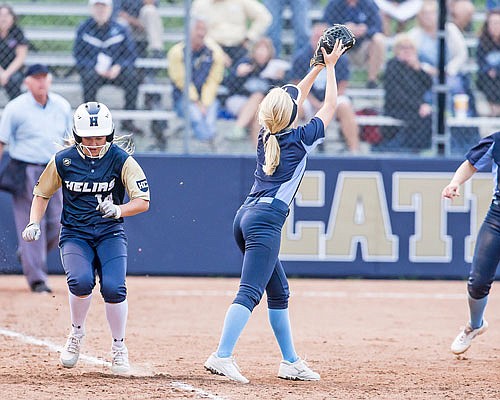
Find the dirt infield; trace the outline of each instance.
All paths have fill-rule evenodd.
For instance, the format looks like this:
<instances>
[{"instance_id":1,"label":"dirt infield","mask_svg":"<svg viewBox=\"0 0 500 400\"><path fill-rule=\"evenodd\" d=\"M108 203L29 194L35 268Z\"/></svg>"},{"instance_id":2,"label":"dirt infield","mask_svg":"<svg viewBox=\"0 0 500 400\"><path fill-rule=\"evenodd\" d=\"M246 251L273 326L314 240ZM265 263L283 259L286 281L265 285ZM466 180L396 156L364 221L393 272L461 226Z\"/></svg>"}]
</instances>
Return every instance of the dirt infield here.
<instances>
[{"instance_id":1,"label":"dirt infield","mask_svg":"<svg viewBox=\"0 0 500 400\"><path fill-rule=\"evenodd\" d=\"M69 324L69 315L64 277L51 275L50 283L55 290L53 295L31 294L22 276L0 276L0 393L2 399L195 399L199 398L226 399L496 399L500 398L500 287L494 285L486 314L491 330L476 339L466 358L458 359L449 352L451 341L467 319L465 282L419 281L305 280L292 279L291 318L297 350L322 377L320 382L291 382L276 378L280 355L268 323L265 303L256 309L236 348L236 357L244 375L251 380L249 385L241 385L211 374L203 369L203 362L216 347L226 309L232 300L239 281L231 279L129 277L129 319L127 341L134 375L130 377L114 377L102 363L109 360L110 341L102 300L98 291L94 293L83 350L86 357L73 370L59 367L57 350L64 344Z\"/></svg>"}]
</instances>

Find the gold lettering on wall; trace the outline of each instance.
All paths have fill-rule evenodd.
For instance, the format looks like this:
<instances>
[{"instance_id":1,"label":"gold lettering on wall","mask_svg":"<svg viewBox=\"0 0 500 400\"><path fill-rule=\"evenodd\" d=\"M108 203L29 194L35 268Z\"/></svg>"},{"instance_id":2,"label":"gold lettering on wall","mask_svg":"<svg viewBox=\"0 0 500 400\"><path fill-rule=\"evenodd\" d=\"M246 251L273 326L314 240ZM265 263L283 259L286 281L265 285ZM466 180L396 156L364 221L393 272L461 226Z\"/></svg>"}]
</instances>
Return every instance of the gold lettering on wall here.
<instances>
[{"instance_id":1,"label":"gold lettering on wall","mask_svg":"<svg viewBox=\"0 0 500 400\"><path fill-rule=\"evenodd\" d=\"M320 221L295 221L295 206L307 207L323 207L325 202L325 176L323 171L306 171L300 186L296 195L295 205L292 202L289 215L282 230L280 259L289 260L318 260L318 257L322 252L320 248L321 243L320 239L324 234L324 223Z\"/></svg>"},{"instance_id":2,"label":"gold lettering on wall","mask_svg":"<svg viewBox=\"0 0 500 400\"><path fill-rule=\"evenodd\" d=\"M447 215L444 208L449 206L441 198L442 189L449 183L451 177L449 173L403 172L393 173L393 209L399 212L414 212L414 233L409 240L409 260L415 262L450 262L452 255L452 238L447 235ZM452 207L463 207L463 198L459 199Z\"/></svg>"},{"instance_id":3,"label":"gold lettering on wall","mask_svg":"<svg viewBox=\"0 0 500 400\"><path fill-rule=\"evenodd\" d=\"M339 172L325 240L326 260L349 261L355 259L358 243L360 244L362 257L364 261L398 261L398 237L392 234L392 231L382 177L381 173L368 171L358 172Z\"/></svg>"}]
</instances>

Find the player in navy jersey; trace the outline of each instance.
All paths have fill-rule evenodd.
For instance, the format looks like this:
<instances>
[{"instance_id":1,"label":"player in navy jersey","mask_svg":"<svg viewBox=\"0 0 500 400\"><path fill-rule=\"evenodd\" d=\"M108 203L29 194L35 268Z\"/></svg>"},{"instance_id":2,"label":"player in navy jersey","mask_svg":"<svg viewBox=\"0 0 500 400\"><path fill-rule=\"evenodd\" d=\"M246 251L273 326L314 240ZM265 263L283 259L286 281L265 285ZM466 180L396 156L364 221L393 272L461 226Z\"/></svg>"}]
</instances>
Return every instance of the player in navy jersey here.
<instances>
[{"instance_id":1,"label":"player in navy jersey","mask_svg":"<svg viewBox=\"0 0 500 400\"><path fill-rule=\"evenodd\" d=\"M302 359L297 356L293 343L288 311L289 288L284 269L278 257L280 245L282 227L288 214L290 204L293 200L305 171L308 154L324 139L326 128L334 116L337 98L337 91L334 65L345 50L338 39L330 55L322 48L326 64L327 80L324 104L308 124L294 128L298 109L304 101L323 66L314 66L297 86L291 85L271 89L259 106L258 119L262 127L258 137L257 160L254 184L247 198L236 214L233 226L235 239L243 255L243 263L239 290L233 302L227 311L217 351L211 354L204 365L207 370L242 383L250 382L240 372L233 356L233 349L254 308L260 301L265 290L267 294L269 320L280 348L283 359L279 365L278 377L295 380L320 380L320 375L310 369Z\"/></svg>"},{"instance_id":2,"label":"player in navy jersey","mask_svg":"<svg viewBox=\"0 0 500 400\"><path fill-rule=\"evenodd\" d=\"M483 317L492 283L495 277L497 266L500 261L500 182L499 177L500 155L500 130L480 140L478 144L469 150L464 161L456 171L450 183L443 189L442 196L446 198L452 199L460 195L459 187L473 176L475 172L491 166L494 177L494 187L492 203L478 233L471 268L467 285L468 293L468 303L470 315L470 320L452 343L451 350L454 354L461 354L468 350L473 339L488 330L488 323Z\"/></svg>"},{"instance_id":3,"label":"player in navy jersey","mask_svg":"<svg viewBox=\"0 0 500 400\"><path fill-rule=\"evenodd\" d=\"M130 155L130 149L123 149L115 143L121 141L114 137L114 126L109 109L103 103L89 102L78 106L73 117L73 128L74 144L59 152L51 159L35 186L29 223L22 234L24 241L38 240L40 236L40 223L50 198L61 186L63 194L62 226L59 244L62 262L67 278L72 327L60 359L62 366L70 368L76 365L85 331L85 321L90 305L97 272L100 280L100 290L105 302L106 315L112 335L112 359L111 368L114 373L125 373L129 371L128 351L124 342L128 308L125 280L127 264L127 241L123 225L123 217L135 215L148 210L150 195L147 180L141 167ZM124 204L125 191L130 200Z\"/></svg>"}]
</instances>

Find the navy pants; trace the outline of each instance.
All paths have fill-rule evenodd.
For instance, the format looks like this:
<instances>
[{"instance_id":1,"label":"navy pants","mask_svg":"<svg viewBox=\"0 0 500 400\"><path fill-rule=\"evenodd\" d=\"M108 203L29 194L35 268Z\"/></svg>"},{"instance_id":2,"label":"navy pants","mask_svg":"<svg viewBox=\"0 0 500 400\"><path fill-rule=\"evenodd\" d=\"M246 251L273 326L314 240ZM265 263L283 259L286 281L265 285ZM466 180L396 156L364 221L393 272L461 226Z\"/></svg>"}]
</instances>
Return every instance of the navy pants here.
<instances>
[{"instance_id":1,"label":"navy pants","mask_svg":"<svg viewBox=\"0 0 500 400\"><path fill-rule=\"evenodd\" d=\"M125 301L127 292L125 283L127 264L127 241L125 235L121 232L117 235L112 235L97 241L72 237L61 240L60 250L63 267L65 271L70 292L76 296L86 296L91 294L95 286L96 271L100 280L100 290L105 302L110 303L119 303Z\"/></svg>"},{"instance_id":2,"label":"navy pants","mask_svg":"<svg viewBox=\"0 0 500 400\"><path fill-rule=\"evenodd\" d=\"M488 295L493 281L495 277L497 266L500 261L500 203L494 201L491 206L479 231L473 257L472 265L468 281L468 292L473 299L481 299Z\"/></svg>"},{"instance_id":3,"label":"navy pants","mask_svg":"<svg viewBox=\"0 0 500 400\"><path fill-rule=\"evenodd\" d=\"M248 198L236 214L233 225L234 237L243 255L243 263L239 290L233 302L244 306L252 311L260 301L265 290L267 295L268 307L272 309L284 309L288 308L289 288L285 272L278 257L281 239L281 230L288 214L288 206L280 200L266 198L273 202L259 202L252 198Z\"/></svg>"}]
</instances>

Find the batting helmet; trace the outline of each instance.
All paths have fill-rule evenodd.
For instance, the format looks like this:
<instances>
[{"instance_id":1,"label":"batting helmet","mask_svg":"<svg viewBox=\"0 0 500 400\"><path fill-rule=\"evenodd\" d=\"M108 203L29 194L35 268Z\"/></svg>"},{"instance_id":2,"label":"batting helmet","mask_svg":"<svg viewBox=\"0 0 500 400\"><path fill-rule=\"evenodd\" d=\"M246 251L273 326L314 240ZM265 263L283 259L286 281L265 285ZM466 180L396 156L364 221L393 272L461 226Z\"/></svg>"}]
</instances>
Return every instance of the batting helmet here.
<instances>
[{"instance_id":1,"label":"batting helmet","mask_svg":"<svg viewBox=\"0 0 500 400\"><path fill-rule=\"evenodd\" d=\"M106 142L112 142L113 140L115 130L111 114L107 106L101 103L95 102L88 102L80 105L76 110L73 117L73 127L72 132L76 142L81 143L83 137L95 137L106 136Z\"/></svg>"}]
</instances>

